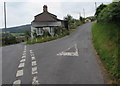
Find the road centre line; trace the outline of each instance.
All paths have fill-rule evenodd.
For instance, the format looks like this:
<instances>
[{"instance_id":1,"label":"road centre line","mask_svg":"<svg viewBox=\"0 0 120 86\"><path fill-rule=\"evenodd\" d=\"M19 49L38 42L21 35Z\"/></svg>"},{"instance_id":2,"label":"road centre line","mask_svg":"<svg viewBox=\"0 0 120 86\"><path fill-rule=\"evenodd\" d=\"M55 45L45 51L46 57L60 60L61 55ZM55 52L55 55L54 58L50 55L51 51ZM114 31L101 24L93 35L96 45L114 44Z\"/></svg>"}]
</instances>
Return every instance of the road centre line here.
<instances>
[{"instance_id":1,"label":"road centre line","mask_svg":"<svg viewBox=\"0 0 120 86\"><path fill-rule=\"evenodd\" d=\"M34 75L33 79L32 84L40 84L36 75L35 77Z\"/></svg>"},{"instance_id":2,"label":"road centre line","mask_svg":"<svg viewBox=\"0 0 120 86\"><path fill-rule=\"evenodd\" d=\"M35 61L35 57L31 57L33 61L34 59Z\"/></svg>"},{"instance_id":3,"label":"road centre line","mask_svg":"<svg viewBox=\"0 0 120 86\"><path fill-rule=\"evenodd\" d=\"M36 74L38 74L37 68L37 64L35 58L35 57L34 53L31 49L30 52L32 63L32 73L33 77L32 84L41 84L39 82Z\"/></svg>"},{"instance_id":4,"label":"road centre line","mask_svg":"<svg viewBox=\"0 0 120 86\"><path fill-rule=\"evenodd\" d=\"M37 66L36 61L32 61L32 66L36 66L36 64Z\"/></svg>"},{"instance_id":5,"label":"road centre line","mask_svg":"<svg viewBox=\"0 0 120 86\"><path fill-rule=\"evenodd\" d=\"M23 76L24 72L23 73L24 70L23 69L25 65L26 57L26 44L24 47L23 56L21 57L22 59L20 61L20 65L19 63L18 69L16 74L16 78ZM13 86L17 85L15 84L20 84L18 86L21 84L21 80L18 79L13 82ZM22 68L22 69L21 70L21 68Z\"/></svg>"},{"instance_id":6,"label":"road centre line","mask_svg":"<svg viewBox=\"0 0 120 86\"><path fill-rule=\"evenodd\" d=\"M32 67L32 74L37 74L38 72L37 71L37 67L35 66L36 67Z\"/></svg>"}]
</instances>

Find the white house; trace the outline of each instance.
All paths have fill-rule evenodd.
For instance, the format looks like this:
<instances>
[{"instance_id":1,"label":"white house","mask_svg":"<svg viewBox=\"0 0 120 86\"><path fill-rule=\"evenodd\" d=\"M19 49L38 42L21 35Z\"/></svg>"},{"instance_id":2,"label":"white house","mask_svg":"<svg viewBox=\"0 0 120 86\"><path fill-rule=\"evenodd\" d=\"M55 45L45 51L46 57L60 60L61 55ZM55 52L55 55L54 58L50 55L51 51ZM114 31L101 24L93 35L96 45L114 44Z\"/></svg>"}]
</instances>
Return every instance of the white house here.
<instances>
[{"instance_id":1,"label":"white house","mask_svg":"<svg viewBox=\"0 0 120 86\"><path fill-rule=\"evenodd\" d=\"M35 31L37 35L43 36L41 35L43 35L45 30L47 30L51 36L54 36L55 32L55 29L57 29L57 27L62 26L66 26L65 23L65 21L58 19L56 15L53 14L48 12L48 10L47 5L44 5L43 8L43 12L35 16L33 21L31 23L31 36L33 39L33 32Z\"/></svg>"}]
</instances>

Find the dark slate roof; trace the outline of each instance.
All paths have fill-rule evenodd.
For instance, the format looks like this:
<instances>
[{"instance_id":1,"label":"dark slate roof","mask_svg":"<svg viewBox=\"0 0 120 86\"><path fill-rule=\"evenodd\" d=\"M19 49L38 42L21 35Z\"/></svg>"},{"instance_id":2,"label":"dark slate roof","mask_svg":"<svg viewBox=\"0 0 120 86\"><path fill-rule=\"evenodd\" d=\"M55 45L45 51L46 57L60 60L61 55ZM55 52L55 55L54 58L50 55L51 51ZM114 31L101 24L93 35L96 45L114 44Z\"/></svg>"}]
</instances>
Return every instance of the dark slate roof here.
<instances>
[{"instance_id":1,"label":"dark slate roof","mask_svg":"<svg viewBox=\"0 0 120 86\"><path fill-rule=\"evenodd\" d=\"M55 21L63 21L59 19L57 19L57 16L53 14L48 12L47 10L46 12L42 12L41 14L36 15L34 20L32 21L35 22L42 22Z\"/></svg>"},{"instance_id":2,"label":"dark slate roof","mask_svg":"<svg viewBox=\"0 0 120 86\"><path fill-rule=\"evenodd\" d=\"M51 26L61 26L63 24L59 21L54 21L56 22L53 21L51 22L32 22L32 26L34 27L38 27Z\"/></svg>"}]
</instances>

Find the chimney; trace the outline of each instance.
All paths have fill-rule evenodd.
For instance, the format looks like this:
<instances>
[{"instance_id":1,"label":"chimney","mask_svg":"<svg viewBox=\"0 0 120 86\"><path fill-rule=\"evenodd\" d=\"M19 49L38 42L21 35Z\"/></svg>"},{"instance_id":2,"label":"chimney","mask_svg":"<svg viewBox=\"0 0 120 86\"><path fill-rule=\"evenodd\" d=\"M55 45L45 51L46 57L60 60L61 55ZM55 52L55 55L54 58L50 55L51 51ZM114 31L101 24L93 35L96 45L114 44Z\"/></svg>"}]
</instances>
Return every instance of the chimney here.
<instances>
[{"instance_id":1,"label":"chimney","mask_svg":"<svg viewBox=\"0 0 120 86\"><path fill-rule=\"evenodd\" d=\"M47 12L47 5L44 5L43 8L43 12Z\"/></svg>"}]
</instances>

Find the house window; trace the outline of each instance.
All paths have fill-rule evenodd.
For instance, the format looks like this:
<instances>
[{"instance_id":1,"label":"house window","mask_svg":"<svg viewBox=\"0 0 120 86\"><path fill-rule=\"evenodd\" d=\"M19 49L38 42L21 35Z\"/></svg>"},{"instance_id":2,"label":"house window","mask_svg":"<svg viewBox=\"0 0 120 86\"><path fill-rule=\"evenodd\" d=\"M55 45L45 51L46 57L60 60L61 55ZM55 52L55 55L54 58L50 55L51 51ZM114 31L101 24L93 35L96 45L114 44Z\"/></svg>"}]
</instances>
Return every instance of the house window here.
<instances>
[{"instance_id":1,"label":"house window","mask_svg":"<svg viewBox=\"0 0 120 86\"><path fill-rule=\"evenodd\" d=\"M52 27L50 27L50 33L52 33Z\"/></svg>"},{"instance_id":2,"label":"house window","mask_svg":"<svg viewBox=\"0 0 120 86\"><path fill-rule=\"evenodd\" d=\"M43 33L42 28L41 26L39 29L39 34L42 34Z\"/></svg>"},{"instance_id":3,"label":"house window","mask_svg":"<svg viewBox=\"0 0 120 86\"><path fill-rule=\"evenodd\" d=\"M39 28L37 28L37 34L39 34Z\"/></svg>"}]
</instances>

